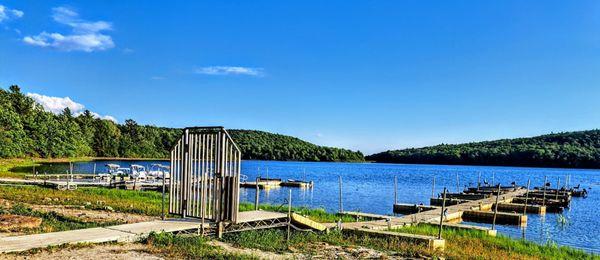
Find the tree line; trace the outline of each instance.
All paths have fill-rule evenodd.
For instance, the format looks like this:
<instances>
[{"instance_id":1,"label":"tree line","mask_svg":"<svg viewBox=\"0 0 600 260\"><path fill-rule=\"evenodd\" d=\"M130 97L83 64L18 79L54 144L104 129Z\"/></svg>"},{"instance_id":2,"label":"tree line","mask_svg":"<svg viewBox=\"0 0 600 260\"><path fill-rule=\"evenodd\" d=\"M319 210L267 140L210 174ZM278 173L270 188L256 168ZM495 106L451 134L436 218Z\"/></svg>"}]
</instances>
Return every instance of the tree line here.
<instances>
[{"instance_id":1,"label":"tree line","mask_svg":"<svg viewBox=\"0 0 600 260\"><path fill-rule=\"evenodd\" d=\"M171 147L182 134L182 129L140 125L129 118L122 125L109 120L97 118L88 110L76 116L67 108L57 115L46 111L31 98L23 94L18 86L14 85L7 90L0 89L0 158L40 157L47 158L80 157L84 156L101 157L145 158L167 158ZM361 161L365 158L361 152L315 145L293 137L258 131L242 130L231 130L230 133L242 151L243 159L317 161Z\"/></svg>"},{"instance_id":2,"label":"tree line","mask_svg":"<svg viewBox=\"0 0 600 260\"><path fill-rule=\"evenodd\" d=\"M393 150L375 154L366 157L367 160L379 162L394 163L472 165L522 166L535 167L584 168L600 168L600 130L590 130L584 131L557 133L528 138L506 139L493 141L479 142L452 145L444 144L429 147L398 150Z\"/></svg>"}]
</instances>

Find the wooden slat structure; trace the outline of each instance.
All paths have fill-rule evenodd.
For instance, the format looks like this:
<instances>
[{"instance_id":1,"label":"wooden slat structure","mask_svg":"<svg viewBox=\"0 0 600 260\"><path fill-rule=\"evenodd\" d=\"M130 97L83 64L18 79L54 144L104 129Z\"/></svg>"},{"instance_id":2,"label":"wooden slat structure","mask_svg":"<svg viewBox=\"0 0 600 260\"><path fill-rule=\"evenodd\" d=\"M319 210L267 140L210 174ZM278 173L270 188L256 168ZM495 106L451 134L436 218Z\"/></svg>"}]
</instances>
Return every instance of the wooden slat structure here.
<instances>
[{"instance_id":1,"label":"wooden slat structure","mask_svg":"<svg viewBox=\"0 0 600 260\"><path fill-rule=\"evenodd\" d=\"M170 161L171 165L171 177L169 193L169 213L186 217L196 218L217 223L224 222L236 223L238 219L240 174L241 162L241 152L226 130L222 127L194 127L185 129L181 137L171 151Z\"/></svg>"}]
</instances>

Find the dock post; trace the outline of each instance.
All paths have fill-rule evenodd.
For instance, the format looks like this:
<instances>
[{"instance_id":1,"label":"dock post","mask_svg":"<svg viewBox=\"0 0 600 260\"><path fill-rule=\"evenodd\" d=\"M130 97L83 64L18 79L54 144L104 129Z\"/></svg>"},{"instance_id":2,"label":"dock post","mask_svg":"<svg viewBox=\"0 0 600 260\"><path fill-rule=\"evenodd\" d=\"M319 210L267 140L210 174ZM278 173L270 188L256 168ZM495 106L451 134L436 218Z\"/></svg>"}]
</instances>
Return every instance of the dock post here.
<instances>
[{"instance_id":1,"label":"dock post","mask_svg":"<svg viewBox=\"0 0 600 260\"><path fill-rule=\"evenodd\" d=\"M442 237L442 233L444 218L444 214L446 209L445 208L446 193L446 189L444 186L443 195L442 207L440 217L440 223L438 233L438 239L441 239Z\"/></svg>"},{"instance_id":2,"label":"dock post","mask_svg":"<svg viewBox=\"0 0 600 260\"><path fill-rule=\"evenodd\" d=\"M259 194L260 188L258 184L259 178L258 176L256 179L256 186L255 203L255 210L259 210Z\"/></svg>"},{"instance_id":3,"label":"dock post","mask_svg":"<svg viewBox=\"0 0 600 260\"><path fill-rule=\"evenodd\" d=\"M495 179L495 172L493 172L491 185L494 185Z\"/></svg>"},{"instance_id":4,"label":"dock post","mask_svg":"<svg viewBox=\"0 0 600 260\"><path fill-rule=\"evenodd\" d=\"M291 227L291 221L292 215L291 215L292 197L292 191L293 190L289 189L288 202L288 217L287 234L287 239L288 243L290 239Z\"/></svg>"},{"instance_id":5,"label":"dock post","mask_svg":"<svg viewBox=\"0 0 600 260\"><path fill-rule=\"evenodd\" d=\"M555 199L558 200L559 193L560 189L560 177L557 177L557 183L556 192Z\"/></svg>"},{"instance_id":6,"label":"dock post","mask_svg":"<svg viewBox=\"0 0 600 260\"><path fill-rule=\"evenodd\" d=\"M164 220L165 220L165 175L163 172L162 185L162 190L161 213L161 219Z\"/></svg>"},{"instance_id":7,"label":"dock post","mask_svg":"<svg viewBox=\"0 0 600 260\"><path fill-rule=\"evenodd\" d=\"M546 190L547 184L546 186L547 182L547 176L545 176L544 182L543 187L544 185L543 193L543 197L542 206L545 206L546 198Z\"/></svg>"},{"instance_id":8,"label":"dock post","mask_svg":"<svg viewBox=\"0 0 600 260\"><path fill-rule=\"evenodd\" d=\"M495 206L494 213L493 217L492 230L495 230L497 214L498 212L498 206L500 193L501 189L501 185L499 183L498 185L498 189L497 193Z\"/></svg>"},{"instance_id":9,"label":"dock post","mask_svg":"<svg viewBox=\"0 0 600 260\"><path fill-rule=\"evenodd\" d=\"M342 196L342 178L340 174L339 176L339 212L340 214L343 213L343 209Z\"/></svg>"},{"instance_id":10,"label":"dock post","mask_svg":"<svg viewBox=\"0 0 600 260\"><path fill-rule=\"evenodd\" d=\"M477 189L479 192L481 181L481 172L478 172L478 176Z\"/></svg>"},{"instance_id":11,"label":"dock post","mask_svg":"<svg viewBox=\"0 0 600 260\"><path fill-rule=\"evenodd\" d=\"M397 203L397 176L394 176L394 205L398 204Z\"/></svg>"},{"instance_id":12,"label":"dock post","mask_svg":"<svg viewBox=\"0 0 600 260\"><path fill-rule=\"evenodd\" d=\"M527 187L525 199L523 215L526 215L527 209L528 198L530 186L530 178L529 178L527 183Z\"/></svg>"},{"instance_id":13,"label":"dock post","mask_svg":"<svg viewBox=\"0 0 600 260\"><path fill-rule=\"evenodd\" d=\"M457 183L456 182L457 188L457 193L458 193L462 192L460 190L459 173L457 171L456 175L456 179Z\"/></svg>"},{"instance_id":14,"label":"dock post","mask_svg":"<svg viewBox=\"0 0 600 260\"><path fill-rule=\"evenodd\" d=\"M93 172L93 174L96 174L96 163L94 163Z\"/></svg>"},{"instance_id":15,"label":"dock post","mask_svg":"<svg viewBox=\"0 0 600 260\"><path fill-rule=\"evenodd\" d=\"M435 198L435 176L433 176L432 187L432 193L431 198Z\"/></svg>"}]
</instances>

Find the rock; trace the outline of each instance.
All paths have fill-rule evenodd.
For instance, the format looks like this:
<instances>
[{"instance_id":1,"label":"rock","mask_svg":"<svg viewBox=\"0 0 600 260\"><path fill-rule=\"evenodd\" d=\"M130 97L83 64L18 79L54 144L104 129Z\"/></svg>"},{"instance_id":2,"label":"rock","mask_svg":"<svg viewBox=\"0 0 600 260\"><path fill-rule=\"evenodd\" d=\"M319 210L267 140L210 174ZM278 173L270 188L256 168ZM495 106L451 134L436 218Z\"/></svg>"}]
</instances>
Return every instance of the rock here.
<instances>
[{"instance_id":1,"label":"rock","mask_svg":"<svg viewBox=\"0 0 600 260\"><path fill-rule=\"evenodd\" d=\"M114 212L114 209L112 207L108 206L107 207L106 205L105 210L109 211Z\"/></svg>"}]
</instances>

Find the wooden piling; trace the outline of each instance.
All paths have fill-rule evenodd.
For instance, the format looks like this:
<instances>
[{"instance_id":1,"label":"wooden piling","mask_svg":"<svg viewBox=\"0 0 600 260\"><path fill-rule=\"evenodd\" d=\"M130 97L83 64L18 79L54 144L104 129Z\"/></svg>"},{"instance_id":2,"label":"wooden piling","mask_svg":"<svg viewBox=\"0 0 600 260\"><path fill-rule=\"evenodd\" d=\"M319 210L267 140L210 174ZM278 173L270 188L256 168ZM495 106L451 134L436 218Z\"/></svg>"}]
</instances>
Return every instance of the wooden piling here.
<instances>
[{"instance_id":1,"label":"wooden piling","mask_svg":"<svg viewBox=\"0 0 600 260\"><path fill-rule=\"evenodd\" d=\"M547 179L547 176L545 176L543 187L544 187L543 192L543 202L542 202L543 204L541 205L545 206L546 196Z\"/></svg>"},{"instance_id":2,"label":"wooden piling","mask_svg":"<svg viewBox=\"0 0 600 260\"><path fill-rule=\"evenodd\" d=\"M502 185L498 184L498 192L496 197L496 201L494 209L493 221L492 225L492 229L495 230L496 220L498 212L498 207L499 199L501 190L501 186Z\"/></svg>"},{"instance_id":3,"label":"wooden piling","mask_svg":"<svg viewBox=\"0 0 600 260\"><path fill-rule=\"evenodd\" d=\"M343 213L343 209L342 196L342 178L340 174L339 179L339 213Z\"/></svg>"},{"instance_id":4,"label":"wooden piling","mask_svg":"<svg viewBox=\"0 0 600 260\"><path fill-rule=\"evenodd\" d=\"M433 176L432 187L432 191L431 198L435 198L435 176Z\"/></svg>"},{"instance_id":5,"label":"wooden piling","mask_svg":"<svg viewBox=\"0 0 600 260\"><path fill-rule=\"evenodd\" d=\"M444 218L445 210L446 193L446 189L444 186L443 195L442 209L441 210L438 234L438 239L442 239L442 234Z\"/></svg>"},{"instance_id":6,"label":"wooden piling","mask_svg":"<svg viewBox=\"0 0 600 260\"><path fill-rule=\"evenodd\" d=\"M259 177L257 177L256 180L256 186L255 190L256 188L255 199L255 210L259 210L259 195L260 191L259 182Z\"/></svg>"},{"instance_id":7,"label":"wooden piling","mask_svg":"<svg viewBox=\"0 0 600 260\"><path fill-rule=\"evenodd\" d=\"M289 192L288 201L288 217L287 234L287 241L291 240L290 239L291 227L292 214L291 212L292 202L292 191L290 188Z\"/></svg>"},{"instance_id":8,"label":"wooden piling","mask_svg":"<svg viewBox=\"0 0 600 260\"><path fill-rule=\"evenodd\" d=\"M528 179L526 194L524 206L523 211L523 215L526 215L527 211L527 205L529 192L530 186L530 179Z\"/></svg>"},{"instance_id":9,"label":"wooden piling","mask_svg":"<svg viewBox=\"0 0 600 260\"><path fill-rule=\"evenodd\" d=\"M397 176L394 176L394 204L397 204Z\"/></svg>"}]
</instances>

